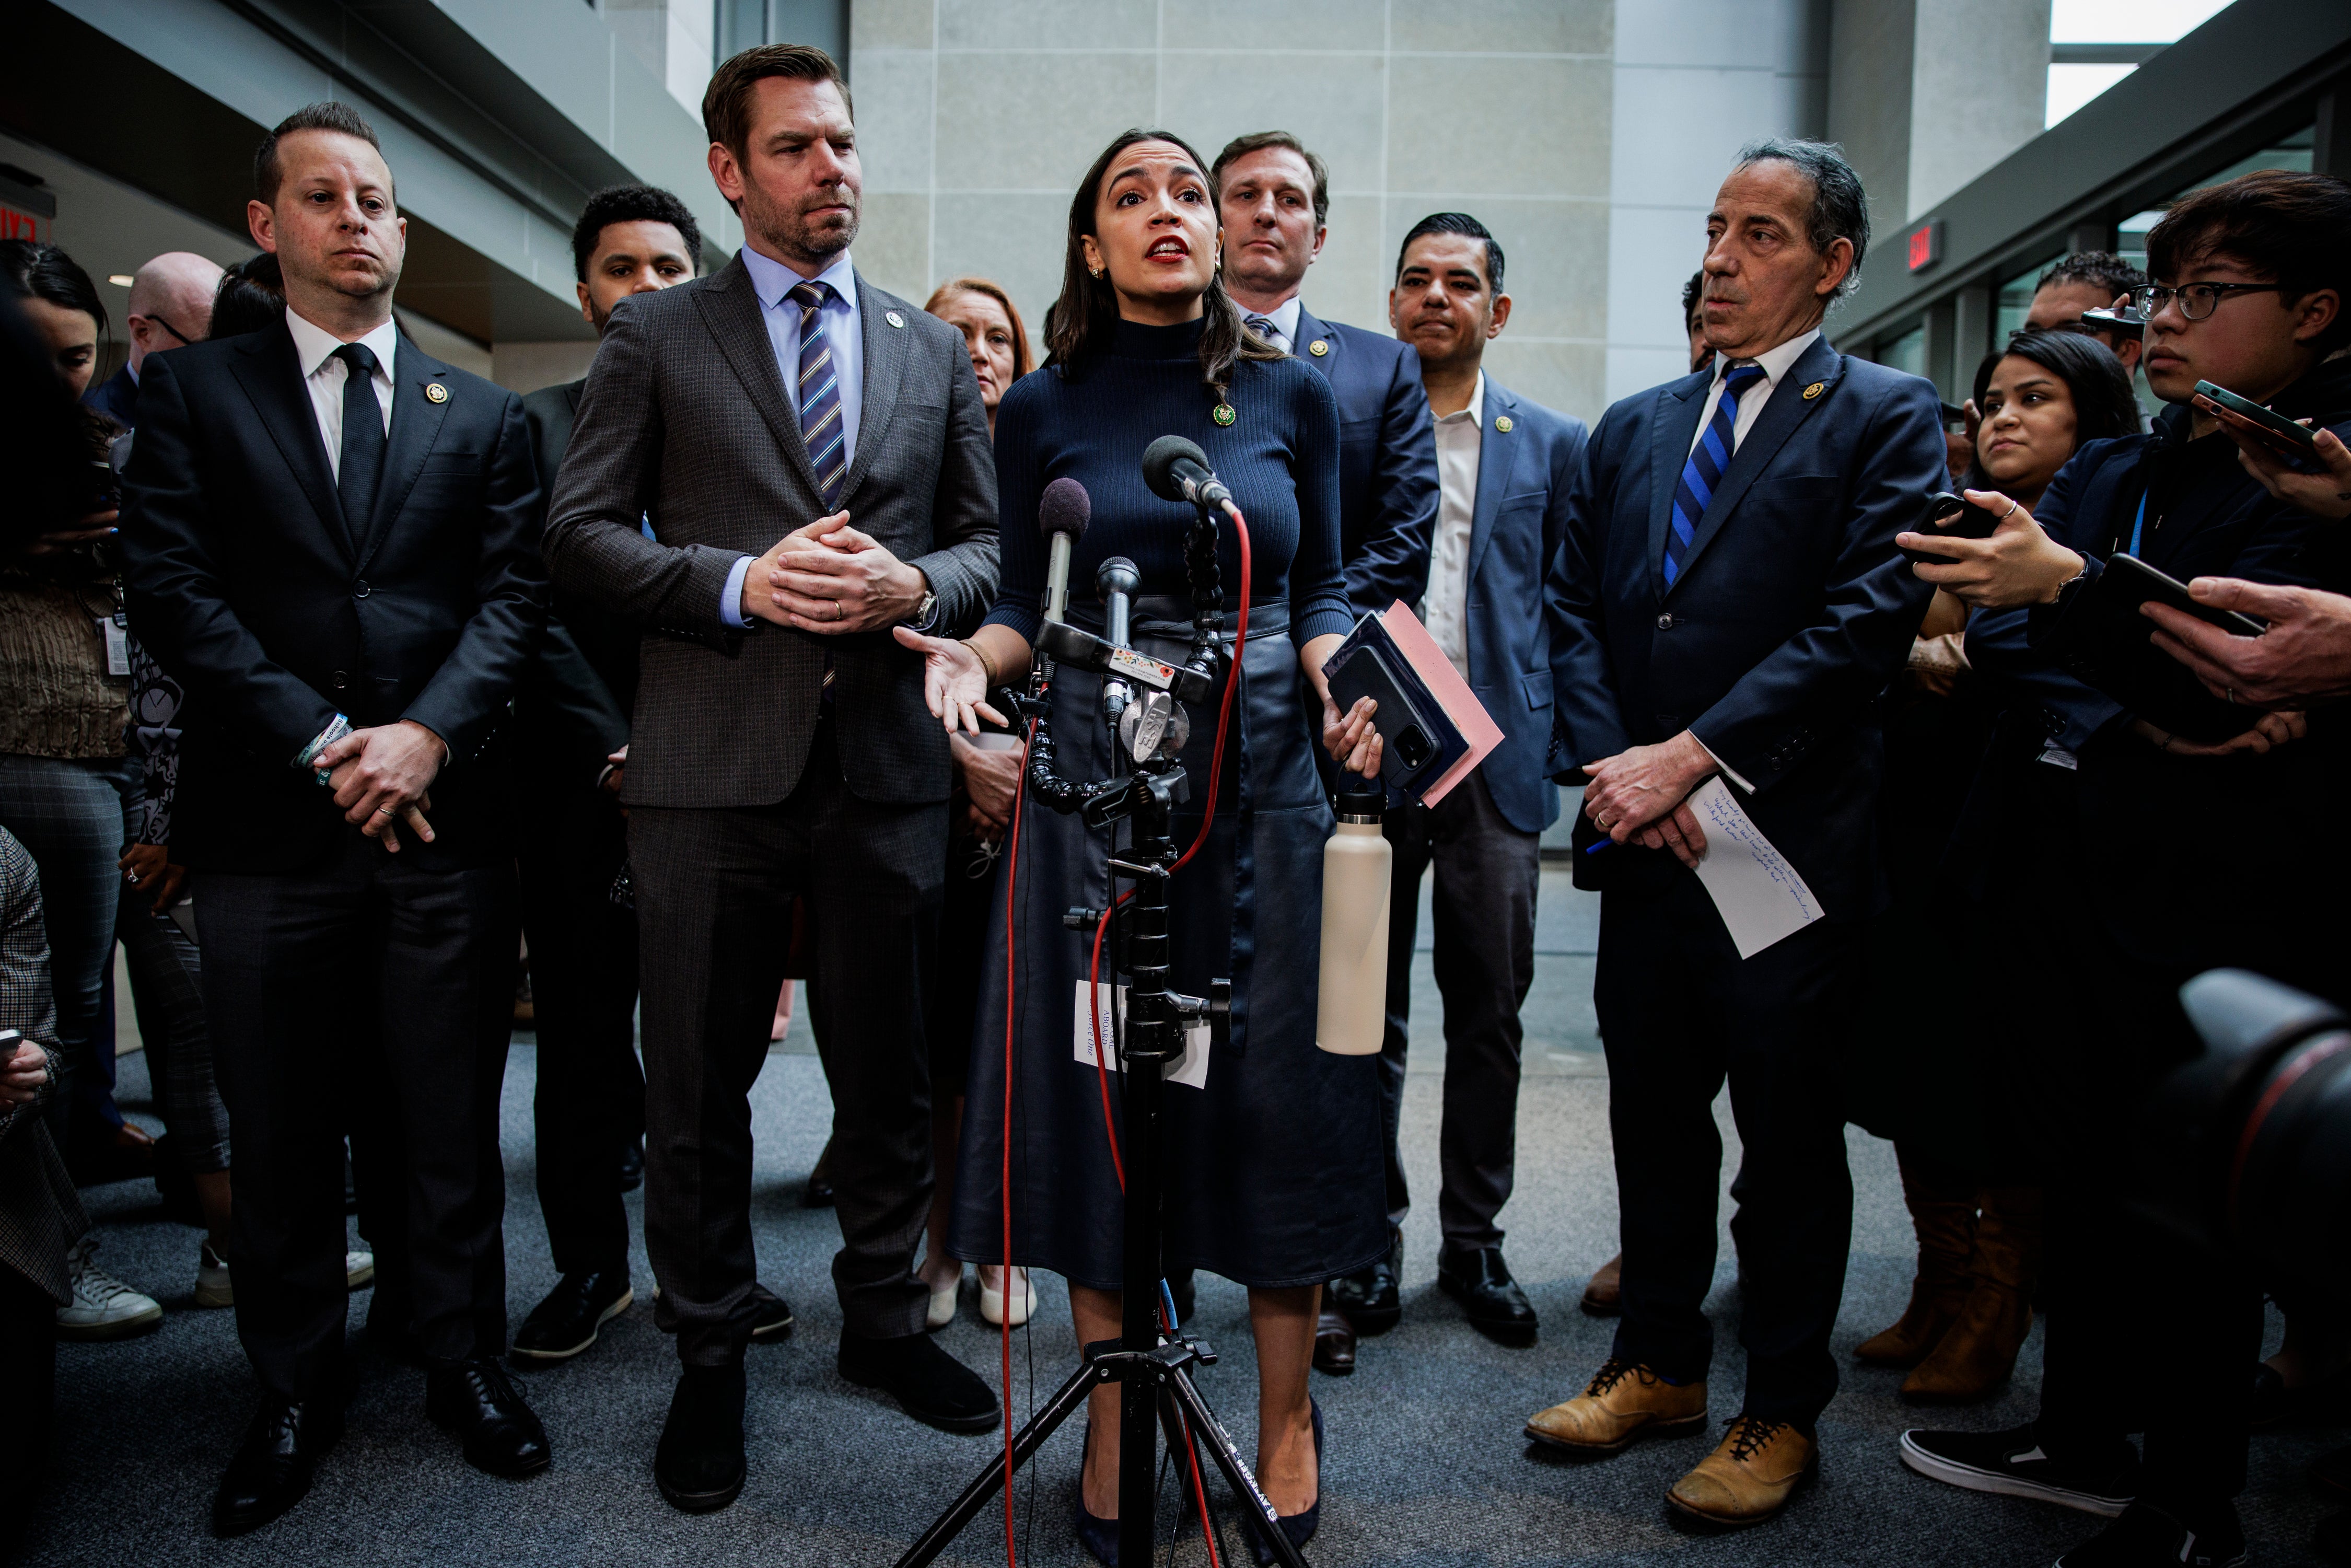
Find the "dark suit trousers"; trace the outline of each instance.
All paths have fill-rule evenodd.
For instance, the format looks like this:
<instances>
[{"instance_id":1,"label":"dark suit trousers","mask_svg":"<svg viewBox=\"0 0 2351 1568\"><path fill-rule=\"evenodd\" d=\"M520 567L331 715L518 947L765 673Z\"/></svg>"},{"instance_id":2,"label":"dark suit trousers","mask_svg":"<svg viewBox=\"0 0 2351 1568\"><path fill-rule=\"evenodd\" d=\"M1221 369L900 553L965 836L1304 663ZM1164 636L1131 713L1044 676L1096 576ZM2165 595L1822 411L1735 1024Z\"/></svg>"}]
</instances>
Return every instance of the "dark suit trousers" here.
<instances>
[{"instance_id":1,"label":"dark suit trousers","mask_svg":"<svg viewBox=\"0 0 2351 1568\"><path fill-rule=\"evenodd\" d=\"M363 1197L381 1209L366 1229L386 1279L397 1281L417 1346L432 1364L499 1355L505 1350L504 1180L498 1145L498 1110L511 1018L517 911L510 865L432 872L353 834L324 864L294 873L202 873L196 902L207 1016L235 1151L231 1261L240 1336L267 1394L289 1399L332 1396L347 1310L342 1146L347 1111Z\"/></svg>"},{"instance_id":2,"label":"dark suit trousers","mask_svg":"<svg viewBox=\"0 0 2351 1568\"><path fill-rule=\"evenodd\" d=\"M1500 816L1481 775L1474 772L1433 810L1415 805L1387 813L1384 828L1394 854L1386 992L1386 1024L1380 1064L1390 1222L1400 1226L1410 1206L1399 1146L1400 1111L1405 1080L1412 967L1422 873L1435 865L1433 960L1444 1011L1445 1063L1440 1145L1439 1218L1445 1245L1464 1249L1501 1245L1503 1233L1494 1221L1513 1191L1516 1114L1521 1064L1521 1008L1531 983L1540 860L1539 835L1520 831Z\"/></svg>"},{"instance_id":3,"label":"dark suit trousers","mask_svg":"<svg viewBox=\"0 0 2351 1568\"><path fill-rule=\"evenodd\" d=\"M646 1243L663 1292L657 1312L688 1365L726 1365L742 1357L751 1326L755 1260L749 1221L753 1144L748 1092L763 1064L790 936L790 899L807 898L814 952L809 1008L833 1101L832 1174L843 1240L831 1270L847 1332L877 1338L922 1333L928 1292L913 1270L933 1186L924 1011L943 895L948 821L945 802L908 806L862 801L843 784L830 721L821 719L803 776L790 797L773 808L714 810L631 807L630 847L644 960L643 1020L647 1125Z\"/></svg>"},{"instance_id":4,"label":"dark suit trousers","mask_svg":"<svg viewBox=\"0 0 2351 1568\"><path fill-rule=\"evenodd\" d=\"M1696 876L1677 876L1662 891L1610 891L1604 895L1594 998L1612 1081L1610 1115L1622 1214L1625 1307L1613 1354L1680 1383L1707 1377L1713 1347L1703 1307L1716 1268L1721 1142L1711 1107L1727 1077L1744 1156L1731 1229L1744 1282L1741 1341L1749 1357L1745 1412L1808 1427L1834 1394L1838 1371L1828 1349L1845 1272L1853 1207L1838 1082L1841 1037L1861 978L1858 925L1819 922L1743 961Z\"/></svg>"},{"instance_id":5,"label":"dark suit trousers","mask_svg":"<svg viewBox=\"0 0 2351 1568\"><path fill-rule=\"evenodd\" d=\"M644 1082L634 1043L639 959L635 913L609 897L625 857L625 823L611 797L594 789L545 788L517 844L523 926L528 940L536 1019L537 1078L534 1104L538 1194L558 1272L628 1269L629 1227L621 1188L621 1159L641 1117Z\"/></svg>"}]
</instances>

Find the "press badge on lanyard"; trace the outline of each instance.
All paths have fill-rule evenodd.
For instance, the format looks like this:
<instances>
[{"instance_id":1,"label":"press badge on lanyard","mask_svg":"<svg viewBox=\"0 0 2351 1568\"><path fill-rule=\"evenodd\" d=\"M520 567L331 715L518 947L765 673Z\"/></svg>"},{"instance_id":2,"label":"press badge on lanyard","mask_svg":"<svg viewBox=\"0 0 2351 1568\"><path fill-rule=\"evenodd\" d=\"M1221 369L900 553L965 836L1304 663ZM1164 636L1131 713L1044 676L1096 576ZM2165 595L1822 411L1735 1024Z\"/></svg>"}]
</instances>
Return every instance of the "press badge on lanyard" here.
<instances>
[{"instance_id":1,"label":"press badge on lanyard","mask_svg":"<svg viewBox=\"0 0 2351 1568\"><path fill-rule=\"evenodd\" d=\"M103 639L106 655L107 675L116 677L128 677L131 674L127 629L127 616L123 612L118 611L110 615L97 618L97 624Z\"/></svg>"}]
</instances>

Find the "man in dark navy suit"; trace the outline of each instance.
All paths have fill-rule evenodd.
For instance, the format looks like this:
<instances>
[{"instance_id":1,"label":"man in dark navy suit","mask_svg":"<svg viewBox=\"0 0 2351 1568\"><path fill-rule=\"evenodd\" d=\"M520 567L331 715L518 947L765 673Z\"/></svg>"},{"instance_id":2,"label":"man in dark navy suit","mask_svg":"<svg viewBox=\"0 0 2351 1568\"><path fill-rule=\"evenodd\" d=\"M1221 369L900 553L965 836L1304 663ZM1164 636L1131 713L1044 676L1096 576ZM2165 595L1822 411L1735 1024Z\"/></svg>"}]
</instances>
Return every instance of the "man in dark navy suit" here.
<instances>
[{"instance_id":1,"label":"man in dark navy suit","mask_svg":"<svg viewBox=\"0 0 2351 1568\"><path fill-rule=\"evenodd\" d=\"M1236 138L1221 151L1212 169L1225 235L1224 279L1253 331L1321 371L1331 383L1341 411L1341 558L1350 603L1358 614L1382 611L1398 600L1416 606L1426 586L1438 501L1436 448L1417 359L1409 347L1378 332L1321 320L1304 308L1301 286L1327 235L1328 177L1321 160L1288 131L1272 131Z\"/></svg>"},{"instance_id":2,"label":"man in dark navy suit","mask_svg":"<svg viewBox=\"0 0 2351 1568\"><path fill-rule=\"evenodd\" d=\"M1874 822L1883 763L1873 703L1905 658L1928 599L1892 542L1945 476L1938 399L1928 382L1838 354L1820 334L1826 309L1848 287L1869 239L1865 193L1835 148L1773 140L1744 149L1708 214L1703 306L1710 367L1614 405L1591 439L1549 591L1561 782L1587 779L1577 831L1579 881L1604 892L1594 998L1611 1073L1611 1121L1623 1211L1623 1317L1611 1354L1582 1394L1529 1421L1535 1440L1589 1455L1616 1452L1640 1437L1705 1430L1711 1336L1702 1307L1714 1276L1720 1144L1710 1105L1727 1075L1745 1158L1733 1230L1743 1279L1747 1397L1721 1446L1667 1492L1673 1507L1717 1525L1771 1518L1817 1462L1813 1426L1837 1385L1829 1346L1849 1248L1851 1196L1835 1073L1842 1020L1855 993L1860 925L1884 899ZM1688 797L1715 777L1810 887L1823 915L1744 960L1691 867L1707 847Z\"/></svg>"},{"instance_id":3,"label":"man in dark navy suit","mask_svg":"<svg viewBox=\"0 0 2351 1568\"><path fill-rule=\"evenodd\" d=\"M425 355L392 319L406 232L375 134L346 104L299 110L262 142L248 219L257 243L281 259L287 301L282 324L148 360L121 531L130 610L149 649L187 691L173 849L195 872L207 1016L236 1153L231 1250L239 1331L263 1398L214 1499L214 1527L224 1536L254 1529L296 1504L341 1427L346 1286L341 1126L356 1082L365 1082L360 1186L397 1216L370 1237L402 1284L392 1334L426 1365L426 1414L460 1436L468 1462L507 1477L546 1469L546 1433L499 1365L507 1337L498 1106L509 1030L517 925L509 782L501 730L544 616L545 580L532 534L540 506L521 405L513 394Z\"/></svg>"},{"instance_id":4,"label":"man in dark navy suit","mask_svg":"<svg viewBox=\"0 0 2351 1568\"><path fill-rule=\"evenodd\" d=\"M1341 560L1351 607L1359 615L1385 610L1398 601L1417 607L1426 586L1439 498L1436 443L1419 360L1410 345L1381 333L1318 319L1301 304L1301 284L1327 238L1328 178L1324 163L1290 132L1270 131L1237 137L1224 147L1212 168L1225 235L1224 277L1254 332L1317 369L1330 382L1341 409ZM1400 1260L1393 1245L1390 1259L1374 1267L1374 1304L1357 1319L1342 1312L1343 1290L1326 1291L1318 1324L1314 1364L1330 1375L1353 1371L1357 1329L1382 1333L1396 1321L1395 1278ZM1400 1175L1391 1175L1392 1206L1401 1220ZM1188 1277L1176 1281L1179 1306L1186 1305ZM1335 774L1325 768L1325 787L1335 787Z\"/></svg>"}]
</instances>

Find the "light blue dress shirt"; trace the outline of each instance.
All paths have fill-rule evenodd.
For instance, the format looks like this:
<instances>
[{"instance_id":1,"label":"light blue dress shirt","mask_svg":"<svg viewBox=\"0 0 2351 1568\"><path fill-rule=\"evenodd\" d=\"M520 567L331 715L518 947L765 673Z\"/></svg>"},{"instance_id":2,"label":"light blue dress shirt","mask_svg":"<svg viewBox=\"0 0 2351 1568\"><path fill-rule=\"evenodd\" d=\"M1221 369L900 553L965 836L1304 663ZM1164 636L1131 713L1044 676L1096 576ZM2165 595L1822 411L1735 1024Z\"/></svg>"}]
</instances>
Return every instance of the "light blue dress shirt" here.
<instances>
[{"instance_id":1,"label":"light blue dress shirt","mask_svg":"<svg viewBox=\"0 0 2351 1568\"><path fill-rule=\"evenodd\" d=\"M853 465L862 411L862 344L856 280L850 253L844 250L818 277L832 290L820 312L831 349L832 367L838 381L845 460ZM788 400L796 400L799 386L801 308L786 295L804 279L799 273L746 246L739 254L754 287ZM740 557L730 573L720 609L723 622L738 629L748 624L741 613L741 586L754 558Z\"/></svg>"}]
</instances>

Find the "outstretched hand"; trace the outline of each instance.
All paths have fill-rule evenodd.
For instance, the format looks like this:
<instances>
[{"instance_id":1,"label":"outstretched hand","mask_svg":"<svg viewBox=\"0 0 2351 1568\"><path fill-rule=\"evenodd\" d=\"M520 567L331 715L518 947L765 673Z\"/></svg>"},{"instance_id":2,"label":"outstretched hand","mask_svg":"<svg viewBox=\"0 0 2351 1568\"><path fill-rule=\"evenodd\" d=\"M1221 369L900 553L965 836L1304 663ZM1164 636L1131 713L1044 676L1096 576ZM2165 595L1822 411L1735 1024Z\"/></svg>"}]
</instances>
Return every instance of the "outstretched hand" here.
<instances>
[{"instance_id":1,"label":"outstretched hand","mask_svg":"<svg viewBox=\"0 0 2351 1568\"><path fill-rule=\"evenodd\" d=\"M980 719L1008 728L1010 723L987 702L987 673L969 643L927 636L901 624L893 630L898 643L925 655L925 695L926 706L950 733L959 729L973 736L980 733Z\"/></svg>"}]
</instances>

